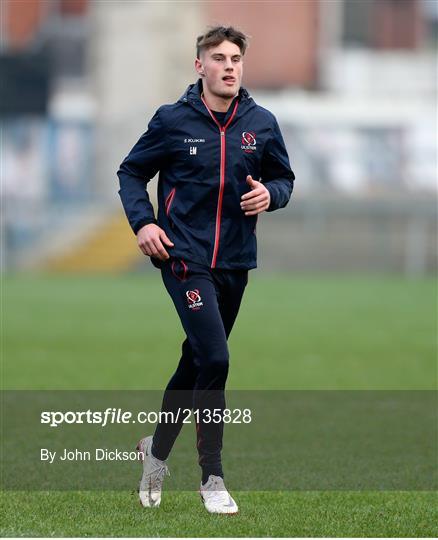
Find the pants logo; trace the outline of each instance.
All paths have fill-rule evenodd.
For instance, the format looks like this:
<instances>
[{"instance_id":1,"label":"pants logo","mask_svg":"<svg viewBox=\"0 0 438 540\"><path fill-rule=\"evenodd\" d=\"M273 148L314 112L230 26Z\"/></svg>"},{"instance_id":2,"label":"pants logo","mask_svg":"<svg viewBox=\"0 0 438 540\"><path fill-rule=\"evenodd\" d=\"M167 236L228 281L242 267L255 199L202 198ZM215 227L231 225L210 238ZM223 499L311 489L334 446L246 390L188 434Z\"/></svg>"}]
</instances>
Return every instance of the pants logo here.
<instances>
[{"instance_id":1,"label":"pants logo","mask_svg":"<svg viewBox=\"0 0 438 540\"><path fill-rule=\"evenodd\" d=\"M201 297L198 289L193 289L195 290L190 290L186 291L186 295L189 309L195 310L199 310L202 305L203 307L203 302L201 301Z\"/></svg>"}]
</instances>

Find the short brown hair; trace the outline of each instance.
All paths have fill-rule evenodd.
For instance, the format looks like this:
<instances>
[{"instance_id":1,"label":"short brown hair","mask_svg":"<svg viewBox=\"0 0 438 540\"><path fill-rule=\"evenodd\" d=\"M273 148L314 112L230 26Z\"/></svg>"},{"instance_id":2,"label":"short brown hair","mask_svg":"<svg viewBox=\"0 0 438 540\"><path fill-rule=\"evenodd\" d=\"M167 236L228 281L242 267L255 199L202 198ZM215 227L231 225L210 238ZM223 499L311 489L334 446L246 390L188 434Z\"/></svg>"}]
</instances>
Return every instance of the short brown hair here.
<instances>
[{"instance_id":1,"label":"short brown hair","mask_svg":"<svg viewBox=\"0 0 438 540\"><path fill-rule=\"evenodd\" d=\"M197 57L199 59L201 51L220 44L226 40L233 43L239 47L242 55L244 55L248 45L248 37L241 31L231 26L227 27L223 26L217 26L213 27L210 27L206 33L197 37L196 49Z\"/></svg>"}]
</instances>

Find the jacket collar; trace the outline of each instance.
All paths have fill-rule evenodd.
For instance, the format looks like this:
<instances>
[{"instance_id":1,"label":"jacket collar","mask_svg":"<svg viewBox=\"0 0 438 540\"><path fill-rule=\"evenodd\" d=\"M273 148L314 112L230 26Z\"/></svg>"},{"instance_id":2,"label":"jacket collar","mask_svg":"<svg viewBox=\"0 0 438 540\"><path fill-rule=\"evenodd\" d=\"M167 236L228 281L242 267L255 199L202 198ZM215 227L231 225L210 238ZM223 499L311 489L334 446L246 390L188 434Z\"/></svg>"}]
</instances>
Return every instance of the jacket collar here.
<instances>
[{"instance_id":1,"label":"jacket collar","mask_svg":"<svg viewBox=\"0 0 438 540\"><path fill-rule=\"evenodd\" d=\"M196 83L189 85L185 92L177 102L187 103L194 107L195 109L209 117L213 121L201 98L201 96L203 89L201 77ZM250 108L256 104L245 88L241 87L238 95L235 99L239 99L239 104L236 116L240 116ZM231 114L233 107L234 101L233 99L233 104L229 107L226 118L228 118L228 114Z\"/></svg>"},{"instance_id":2,"label":"jacket collar","mask_svg":"<svg viewBox=\"0 0 438 540\"><path fill-rule=\"evenodd\" d=\"M192 84L188 86L185 92L181 97L179 101L184 101L184 102L188 101L192 102L194 101L198 101L202 103L201 99L201 95L203 90L203 85L202 80L200 77L197 82ZM248 92L245 88L241 87L239 91L238 97L240 102L241 102L247 99L252 99Z\"/></svg>"}]
</instances>

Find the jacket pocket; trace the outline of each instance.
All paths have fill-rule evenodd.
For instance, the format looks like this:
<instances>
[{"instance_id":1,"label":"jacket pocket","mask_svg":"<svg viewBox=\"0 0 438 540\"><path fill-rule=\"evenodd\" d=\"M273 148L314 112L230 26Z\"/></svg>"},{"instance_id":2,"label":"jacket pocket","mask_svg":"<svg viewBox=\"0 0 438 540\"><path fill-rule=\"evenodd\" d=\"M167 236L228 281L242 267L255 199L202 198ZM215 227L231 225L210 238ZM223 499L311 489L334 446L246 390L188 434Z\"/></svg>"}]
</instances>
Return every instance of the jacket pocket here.
<instances>
[{"instance_id":1,"label":"jacket pocket","mask_svg":"<svg viewBox=\"0 0 438 540\"><path fill-rule=\"evenodd\" d=\"M176 190L176 188L173 188L168 195L165 200L165 212L168 217L170 212L170 211L175 194Z\"/></svg>"},{"instance_id":2,"label":"jacket pocket","mask_svg":"<svg viewBox=\"0 0 438 540\"><path fill-rule=\"evenodd\" d=\"M183 259L172 259L170 263L171 271L174 277L176 277L179 281L183 282L187 280L189 271L188 265L186 263Z\"/></svg>"}]
</instances>

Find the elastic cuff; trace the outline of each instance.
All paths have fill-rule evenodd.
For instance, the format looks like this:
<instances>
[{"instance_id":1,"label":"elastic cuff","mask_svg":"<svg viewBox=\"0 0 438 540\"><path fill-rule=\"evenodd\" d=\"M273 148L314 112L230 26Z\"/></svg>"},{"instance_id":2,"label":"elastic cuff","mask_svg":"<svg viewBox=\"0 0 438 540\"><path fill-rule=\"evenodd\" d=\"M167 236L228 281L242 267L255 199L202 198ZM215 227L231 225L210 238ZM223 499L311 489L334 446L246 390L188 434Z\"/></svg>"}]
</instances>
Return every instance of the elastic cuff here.
<instances>
[{"instance_id":1,"label":"elastic cuff","mask_svg":"<svg viewBox=\"0 0 438 540\"><path fill-rule=\"evenodd\" d=\"M136 225L132 227L134 234L137 234L140 229L146 225L150 224L152 223L157 224L157 220L154 218L144 218L144 219L135 224Z\"/></svg>"},{"instance_id":2,"label":"elastic cuff","mask_svg":"<svg viewBox=\"0 0 438 540\"><path fill-rule=\"evenodd\" d=\"M210 466L207 465L202 467L202 480L201 478L202 484L208 483L207 482L210 475L219 476L224 479L224 475L223 471L222 466L223 465L219 464L215 466L210 465Z\"/></svg>"},{"instance_id":3,"label":"elastic cuff","mask_svg":"<svg viewBox=\"0 0 438 540\"><path fill-rule=\"evenodd\" d=\"M270 189L269 183L263 185L267 188L270 194L270 204L268 208L267 207L266 212L270 212L276 210L276 206L274 203L275 188L273 187Z\"/></svg>"}]
</instances>

